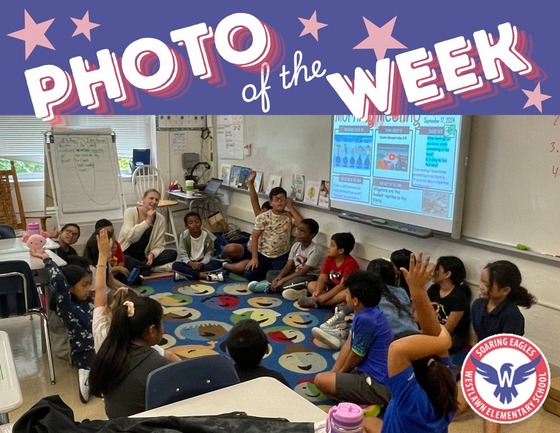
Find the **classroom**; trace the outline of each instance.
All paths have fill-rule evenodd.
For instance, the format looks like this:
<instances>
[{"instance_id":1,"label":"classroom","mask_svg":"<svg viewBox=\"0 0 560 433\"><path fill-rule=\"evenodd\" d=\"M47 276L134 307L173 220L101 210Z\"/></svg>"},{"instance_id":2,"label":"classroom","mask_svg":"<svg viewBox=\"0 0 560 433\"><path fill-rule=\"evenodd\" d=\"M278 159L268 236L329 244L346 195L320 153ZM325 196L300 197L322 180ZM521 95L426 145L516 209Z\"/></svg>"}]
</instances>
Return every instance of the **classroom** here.
<instances>
[{"instance_id":1,"label":"classroom","mask_svg":"<svg viewBox=\"0 0 560 433\"><path fill-rule=\"evenodd\" d=\"M314 242L327 247L332 234L350 231L357 242L352 254L364 270L373 258L388 258L393 251L403 248L436 257L452 255L461 258L465 264L468 282L475 300L479 293L480 275L486 264L498 260L510 260L518 266L523 277L523 284L539 301L529 309L522 309L525 320L525 337L540 348L551 366L560 366L560 353L557 342L560 325L560 294L555 288L560 264L560 242L556 225L559 204L555 198L560 187L558 179L560 131L558 116L471 116L462 213L461 236L457 239L441 234L423 238L341 218L340 212L298 200L294 205L304 218L314 218L321 228ZM260 201L266 200L265 189L270 175L282 177L282 187L288 189L294 174L303 174L307 180L321 181L330 178L332 116L317 115L247 116L202 116L110 116L96 122L69 118L67 126L121 128L129 127L134 132L115 133L119 160L129 158L134 148L150 148L151 160L169 185L175 182L184 188L185 176L182 154L196 155L204 170L197 180L201 184L220 176L221 166L239 165L263 173ZM46 224L49 229L57 225L50 181L40 174L18 174L25 212L32 215L51 214ZM248 233L252 231L255 218L249 204L248 191L234 186L221 186L220 209L230 226ZM13 146L8 148L5 136L0 142L0 162L19 158L40 163L45 159L41 153L49 127L26 115L18 129L27 128L28 122L34 123L33 138L37 144L34 155L24 155ZM139 200L131 183L132 170L123 163L120 175L120 190L127 208ZM81 252L97 218L79 223L83 233L75 247ZM188 206L180 206L171 213L177 234L183 230L183 218ZM14 119L4 115L0 120L0 132L14 124ZM120 229L122 222L114 218L115 232ZM144 134L143 144L138 145L138 134ZM162 191L162 200L168 192Z\"/></svg>"}]
</instances>

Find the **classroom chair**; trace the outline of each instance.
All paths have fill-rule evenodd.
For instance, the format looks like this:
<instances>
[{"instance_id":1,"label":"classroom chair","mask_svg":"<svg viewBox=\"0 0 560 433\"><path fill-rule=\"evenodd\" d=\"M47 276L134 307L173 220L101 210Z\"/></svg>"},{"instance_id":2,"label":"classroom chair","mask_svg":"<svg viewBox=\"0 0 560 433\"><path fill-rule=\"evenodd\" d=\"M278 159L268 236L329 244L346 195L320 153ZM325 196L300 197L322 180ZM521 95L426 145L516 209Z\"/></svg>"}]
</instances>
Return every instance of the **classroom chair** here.
<instances>
[{"instance_id":1,"label":"classroom chair","mask_svg":"<svg viewBox=\"0 0 560 433\"><path fill-rule=\"evenodd\" d=\"M222 355L209 355L187 359L161 367L151 372L147 377L145 406L147 410L151 409L209 392L239 383L240 381L234 366L230 359Z\"/></svg>"},{"instance_id":2,"label":"classroom chair","mask_svg":"<svg viewBox=\"0 0 560 433\"><path fill-rule=\"evenodd\" d=\"M43 342L46 348L51 384L56 383L56 380L50 338L50 334L48 322L45 309L41 301L41 294L35 283L33 275L28 263L20 260L12 260L8 261L0 261L0 317L6 319L10 317L17 316L38 315L41 321Z\"/></svg>"},{"instance_id":3,"label":"classroom chair","mask_svg":"<svg viewBox=\"0 0 560 433\"><path fill-rule=\"evenodd\" d=\"M0 239L11 239L16 238L16 234L12 226L10 225L4 224L0 224Z\"/></svg>"}]
</instances>

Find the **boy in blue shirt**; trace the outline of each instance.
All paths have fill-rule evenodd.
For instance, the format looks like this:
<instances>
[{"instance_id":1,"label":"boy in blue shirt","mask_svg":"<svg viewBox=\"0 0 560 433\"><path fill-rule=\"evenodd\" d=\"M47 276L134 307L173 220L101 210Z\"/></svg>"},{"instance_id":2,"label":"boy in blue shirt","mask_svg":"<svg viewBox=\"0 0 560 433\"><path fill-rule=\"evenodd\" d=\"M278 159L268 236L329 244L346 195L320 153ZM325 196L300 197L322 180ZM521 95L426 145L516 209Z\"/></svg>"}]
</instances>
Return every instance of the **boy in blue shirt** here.
<instances>
[{"instance_id":1,"label":"boy in blue shirt","mask_svg":"<svg viewBox=\"0 0 560 433\"><path fill-rule=\"evenodd\" d=\"M386 385L388 379L387 366L387 352L393 336L388 322L378 305L383 291L384 283L381 278L365 271L355 271L343 282L347 289L346 302L351 307L355 314L351 330L351 336L342 347L339 355L333 367L332 371L319 373L315 378L314 382L318 389L336 400L369 405L386 405L390 398L390 393Z\"/></svg>"}]
</instances>

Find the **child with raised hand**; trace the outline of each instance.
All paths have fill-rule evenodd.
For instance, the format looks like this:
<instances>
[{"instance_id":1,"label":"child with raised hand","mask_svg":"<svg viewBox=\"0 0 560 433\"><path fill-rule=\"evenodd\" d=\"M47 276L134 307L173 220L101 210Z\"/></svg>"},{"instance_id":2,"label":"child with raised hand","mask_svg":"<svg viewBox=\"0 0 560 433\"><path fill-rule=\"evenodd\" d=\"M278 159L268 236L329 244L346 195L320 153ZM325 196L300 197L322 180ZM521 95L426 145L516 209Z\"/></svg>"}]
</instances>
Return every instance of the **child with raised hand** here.
<instances>
[{"instance_id":1,"label":"child with raised hand","mask_svg":"<svg viewBox=\"0 0 560 433\"><path fill-rule=\"evenodd\" d=\"M232 327L224 344L226 350L235 363L235 368L241 382L246 381L260 377L272 377L289 387L288 383L282 374L274 370L269 369L261 365L262 360L267 352L269 347L269 343L266 335L260 326L258 322L252 319L246 319L238 322Z\"/></svg>"},{"instance_id":2,"label":"child with raised hand","mask_svg":"<svg viewBox=\"0 0 560 433\"><path fill-rule=\"evenodd\" d=\"M89 399L89 391L88 378L92 362L95 355L92 330L93 304L90 293L92 278L87 269L76 265L67 265L61 270L44 251L29 250L31 255L42 260L50 275L51 284L54 289L57 313L66 328L70 345L70 354L72 365L78 368L79 390L80 400L85 404Z\"/></svg>"},{"instance_id":3,"label":"child with raised hand","mask_svg":"<svg viewBox=\"0 0 560 433\"><path fill-rule=\"evenodd\" d=\"M510 261L500 260L486 265L481 274L480 283L480 298L473 302L471 309L472 324L478 340L482 340L487 337L502 333L509 333L523 336L525 321L519 307L529 308L538 301L526 288L521 285L522 277L519 268ZM501 425L485 419L483 419L485 433L501 432ZM461 392L459 396L461 413L467 410L468 406Z\"/></svg>"},{"instance_id":4,"label":"child with raised hand","mask_svg":"<svg viewBox=\"0 0 560 433\"><path fill-rule=\"evenodd\" d=\"M452 339L452 345L449 351L454 365L461 365L464 357L468 353L464 349L468 343L470 323L470 307L471 291L465 280L466 274L465 266L459 258L452 256L441 256L436 262L432 278L433 283L428 290L428 296L432 302L440 323L445 326ZM453 358L457 353L457 359Z\"/></svg>"},{"instance_id":5,"label":"child with raised hand","mask_svg":"<svg viewBox=\"0 0 560 433\"><path fill-rule=\"evenodd\" d=\"M319 231L319 224L313 219L305 219L301 221L297 228L297 238L290 250L287 263L282 270L272 270L268 271L265 281L259 282L251 282L248 286L249 290L256 293L266 293L270 292L279 293L289 288L301 287L306 288L308 282L317 280L324 257L325 253L323 247L314 243L313 240Z\"/></svg>"},{"instance_id":6,"label":"child with raised hand","mask_svg":"<svg viewBox=\"0 0 560 433\"><path fill-rule=\"evenodd\" d=\"M291 245L291 234L293 222L300 224L302 217L294 206L292 198L287 198L287 192L282 187L275 187L268 193L272 209L258 215L255 220L255 225L251 235L251 260L247 263L244 276L248 281L259 281L265 278L268 270L281 270L286 264Z\"/></svg>"},{"instance_id":7,"label":"child with raised hand","mask_svg":"<svg viewBox=\"0 0 560 433\"><path fill-rule=\"evenodd\" d=\"M104 398L106 414L110 419L123 416L128 416L145 410L145 400L146 384L149 373L158 368L168 364L167 360L155 352L151 346L159 343L164 333L163 324L163 311L161 305L156 301L147 297L141 297L126 302L115 309L108 334L95 358L91 368L90 385L92 394Z\"/></svg>"},{"instance_id":8,"label":"child with raised hand","mask_svg":"<svg viewBox=\"0 0 560 433\"><path fill-rule=\"evenodd\" d=\"M112 254L112 244L113 240L108 237L109 233L107 229L100 229L97 237L98 259L96 268L95 289L94 307L92 328L93 332L95 351L98 352L102 344L106 338L109 330L113 311L119 306L124 304L127 301L132 301L141 296L133 290L125 286L114 289L106 293L104 289L106 284L105 280L106 276L107 263ZM178 356L166 350L162 349L158 344L152 348L171 363L180 360Z\"/></svg>"},{"instance_id":9,"label":"child with raised hand","mask_svg":"<svg viewBox=\"0 0 560 433\"><path fill-rule=\"evenodd\" d=\"M451 338L445 327L439 324L437 317L426 292L425 287L432 274L433 268L430 264L429 257L424 260L420 252L417 261L415 256L411 254L409 268L400 268L408 284L417 319L423 334L412 335L393 341L389 348L387 360L389 378L387 383L392 394L382 422L379 418L366 417L364 421L364 431L368 433L378 432L405 433L412 432L441 433L446 432L457 408L457 387L450 369L447 351L451 344Z\"/></svg>"},{"instance_id":10,"label":"child with raised hand","mask_svg":"<svg viewBox=\"0 0 560 433\"><path fill-rule=\"evenodd\" d=\"M352 272L359 269L359 264L350 254L355 245L355 240L353 235L349 232L333 234L327 249L327 256L322 265L320 274L317 280L308 283L306 288L298 289L287 289L281 294L285 299L292 300L298 300L298 304L302 307L309 308L316 308L320 306L334 306L345 301L346 297L344 281ZM307 296L308 290L311 296Z\"/></svg>"},{"instance_id":11,"label":"child with raised hand","mask_svg":"<svg viewBox=\"0 0 560 433\"><path fill-rule=\"evenodd\" d=\"M390 397L390 393L386 386L387 380L387 351L393 337L388 321L378 305L385 285L379 277L365 271L355 271L345 280L346 290L346 302L355 313L351 329L350 336L343 345L331 371L317 374L313 382L318 389L338 401L344 401L360 404L386 405Z\"/></svg>"},{"instance_id":12,"label":"child with raised hand","mask_svg":"<svg viewBox=\"0 0 560 433\"><path fill-rule=\"evenodd\" d=\"M243 275L247 265L251 259L251 237L246 244L241 244L232 242L225 245L220 255L220 258L229 260L229 262L224 262L222 267L226 270L237 274ZM251 206L255 217L272 209L270 201L266 201L261 205L259 201L258 194L254 183L256 176L256 172L252 170L247 180L247 182Z\"/></svg>"}]
</instances>

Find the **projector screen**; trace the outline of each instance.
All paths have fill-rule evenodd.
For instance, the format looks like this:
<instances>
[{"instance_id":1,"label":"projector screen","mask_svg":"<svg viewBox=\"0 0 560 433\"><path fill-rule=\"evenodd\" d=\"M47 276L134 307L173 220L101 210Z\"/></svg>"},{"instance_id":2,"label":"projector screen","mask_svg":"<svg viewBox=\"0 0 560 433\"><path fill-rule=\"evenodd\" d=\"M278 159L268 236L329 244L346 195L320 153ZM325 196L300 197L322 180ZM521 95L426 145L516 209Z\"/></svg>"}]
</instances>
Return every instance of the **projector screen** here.
<instances>
[{"instance_id":1,"label":"projector screen","mask_svg":"<svg viewBox=\"0 0 560 433\"><path fill-rule=\"evenodd\" d=\"M466 169L470 118L466 116L448 115L378 116L369 124L350 115L333 116L330 182L331 209L343 211L345 216L356 214L373 217L369 219L359 218L363 222L370 222L375 225L395 228L393 222L415 226L449 234L456 239L460 236L464 186L464 177Z\"/></svg>"}]
</instances>

